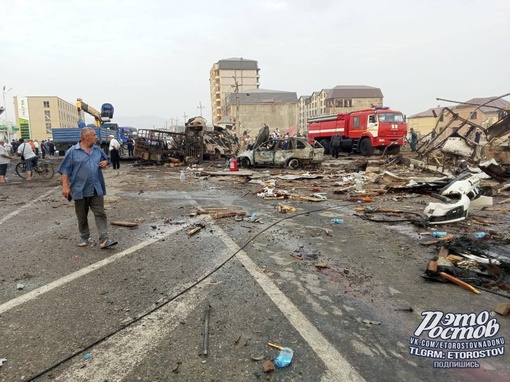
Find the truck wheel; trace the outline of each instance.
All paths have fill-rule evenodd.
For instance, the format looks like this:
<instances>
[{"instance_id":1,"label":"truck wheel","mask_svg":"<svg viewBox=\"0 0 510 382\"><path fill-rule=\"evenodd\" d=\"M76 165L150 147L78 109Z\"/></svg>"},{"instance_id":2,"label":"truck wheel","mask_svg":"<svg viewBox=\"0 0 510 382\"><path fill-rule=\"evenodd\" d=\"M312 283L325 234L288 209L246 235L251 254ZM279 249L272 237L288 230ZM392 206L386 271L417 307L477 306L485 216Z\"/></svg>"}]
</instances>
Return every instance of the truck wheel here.
<instances>
[{"instance_id":1,"label":"truck wheel","mask_svg":"<svg viewBox=\"0 0 510 382\"><path fill-rule=\"evenodd\" d=\"M325 139L324 139L320 141L320 143L324 148L324 153L325 155L330 154L330 148L329 141Z\"/></svg>"},{"instance_id":2,"label":"truck wheel","mask_svg":"<svg viewBox=\"0 0 510 382\"><path fill-rule=\"evenodd\" d=\"M291 159L288 163L288 167L291 169L298 169L300 167L300 163L298 159Z\"/></svg>"},{"instance_id":3,"label":"truck wheel","mask_svg":"<svg viewBox=\"0 0 510 382\"><path fill-rule=\"evenodd\" d=\"M372 155L374 150L371 143L369 138L365 138L361 140L359 148L360 153L364 156L368 156Z\"/></svg>"}]
</instances>

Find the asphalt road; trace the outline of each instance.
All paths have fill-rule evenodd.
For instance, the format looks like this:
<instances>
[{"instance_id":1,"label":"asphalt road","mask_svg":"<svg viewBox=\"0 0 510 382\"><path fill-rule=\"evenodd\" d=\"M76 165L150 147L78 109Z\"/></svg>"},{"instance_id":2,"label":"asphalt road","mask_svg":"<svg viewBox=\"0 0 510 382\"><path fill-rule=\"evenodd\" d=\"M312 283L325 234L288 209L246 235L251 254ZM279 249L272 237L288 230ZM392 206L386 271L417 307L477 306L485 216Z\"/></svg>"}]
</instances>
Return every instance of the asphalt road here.
<instances>
[{"instance_id":1,"label":"asphalt road","mask_svg":"<svg viewBox=\"0 0 510 382\"><path fill-rule=\"evenodd\" d=\"M413 335L424 319L423 312L492 313L497 303L509 300L490 293L476 295L454 285L426 281L421 277L429 259L439 251L436 246L419 246L418 229L406 223L388 224L368 222L354 215L360 202L335 194L318 179L279 181L280 170L258 171L264 179L273 179L300 194L323 191L329 199L319 202L296 200L266 200L256 195L263 187L242 177L225 176L195 177L189 171L185 182L179 182L179 167L133 167L122 161L120 171L106 170L108 221L126 221L139 223L135 228L110 225L111 237L120 243L109 250L76 247L79 238L73 204L61 197L58 177L48 181L36 178L31 182L21 182L10 176L7 184L0 185L0 265L0 359L7 359L0 368L0 381L389 381L510 381L510 368L507 354L462 352L421 343L431 339L424 334L414 344ZM267 343L293 348L294 356L291 366L264 373L263 360L274 360L279 351ZM207 214L195 215L196 208L225 208L257 215L253 219L215 218ZM490 338L510 339L508 316L490 316L499 326L498 334ZM423 209L421 198L396 201L401 208ZM480 367L444 368L446 361L476 361ZM277 206L282 203L297 208L297 212L278 213ZM205 227L190 237L187 232L198 223ZM488 326L479 315L479 332ZM331 224L331 218L343 218L344 224ZM210 306L210 316L205 336L205 317ZM466 225L455 225L449 229L466 230ZM460 341L443 340L441 347ZM300 249L306 260L296 259ZM98 236L91 216L92 233ZM394 197L388 196L384 201L395 203ZM395 310L411 307L413 311Z\"/></svg>"}]
</instances>

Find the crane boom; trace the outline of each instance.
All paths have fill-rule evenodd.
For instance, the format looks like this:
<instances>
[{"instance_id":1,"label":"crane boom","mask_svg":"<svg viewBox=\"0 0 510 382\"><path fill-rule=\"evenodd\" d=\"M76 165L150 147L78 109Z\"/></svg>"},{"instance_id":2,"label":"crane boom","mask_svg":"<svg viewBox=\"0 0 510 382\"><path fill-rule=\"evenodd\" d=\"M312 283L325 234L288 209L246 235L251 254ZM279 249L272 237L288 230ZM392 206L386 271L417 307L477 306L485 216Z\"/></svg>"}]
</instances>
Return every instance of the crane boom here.
<instances>
[{"instance_id":1,"label":"crane boom","mask_svg":"<svg viewBox=\"0 0 510 382\"><path fill-rule=\"evenodd\" d=\"M98 127L102 126L106 122L110 122L113 117L113 106L110 104L103 104L101 111L101 113L86 103L80 98L78 98L76 104L77 110L79 114L81 122L84 122L83 113L84 112L94 117L94 125Z\"/></svg>"}]
</instances>

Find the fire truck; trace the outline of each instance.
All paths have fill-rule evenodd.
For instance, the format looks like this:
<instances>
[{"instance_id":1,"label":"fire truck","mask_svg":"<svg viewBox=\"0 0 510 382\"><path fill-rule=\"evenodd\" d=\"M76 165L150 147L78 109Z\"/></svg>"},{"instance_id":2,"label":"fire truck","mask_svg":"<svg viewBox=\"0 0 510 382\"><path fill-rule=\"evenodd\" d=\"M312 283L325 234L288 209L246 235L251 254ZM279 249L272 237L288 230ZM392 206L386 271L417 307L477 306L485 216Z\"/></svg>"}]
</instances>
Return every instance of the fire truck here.
<instances>
[{"instance_id":1,"label":"fire truck","mask_svg":"<svg viewBox=\"0 0 510 382\"><path fill-rule=\"evenodd\" d=\"M348 113L343 113L316 117L308 119L308 139L311 141L319 141L325 149L326 154L330 152L330 144L332 136L338 133L341 138L341 151L359 153L364 156L369 156L373 154L374 150L380 150L389 154L395 154L399 152L401 147L404 143L407 132L407 125L405 117L401 112L392 110L387 107L375 108L355 111Z\"/></svg>"}]
</instances>

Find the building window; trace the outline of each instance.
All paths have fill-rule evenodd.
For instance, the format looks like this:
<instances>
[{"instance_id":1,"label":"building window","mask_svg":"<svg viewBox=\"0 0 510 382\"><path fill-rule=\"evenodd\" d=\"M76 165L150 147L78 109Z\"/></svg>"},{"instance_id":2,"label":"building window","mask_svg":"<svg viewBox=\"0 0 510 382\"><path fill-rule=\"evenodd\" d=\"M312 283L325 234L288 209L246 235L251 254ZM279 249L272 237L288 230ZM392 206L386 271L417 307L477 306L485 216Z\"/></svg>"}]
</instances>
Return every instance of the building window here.
<instances>
[{"instance_id":1,"label":"building window","mask_svg":"<svg viewBox=\"0 0 510 382\"><path fill-rule=\"evenodd\" d=\"M471 113L470 118L470 119L474 120L477 119L477 112L475 111Z\"/></svg>"},{"instance_id":2,"label":"building window","mask_svg":"<svg viewBox=\"0 0 510 382\"><path fill-rule=\"evenodd\" d=\"M335 102L335 107L346 108L352 107L352 99L336 99Z\"/></svg>"},{"instance_id":3,"label":"building window","mask_svg":"<svg viewBox=\"0 0 510 382\"><path fill-rule=\"evenodd\" d=\"M51 121L51 116L50 111L44 111L45 120L47 121Z\"/></svg>"},{"instance_id":4,"label":"building window","mask_svg":"<svg viewBox=\"0 0 510 382\"><path fill-rule=\"evenodd\" d=\"M52 127L50 122L48 122L44 125L46 125L46 132L47 134L51 134L52 132Z\"/></svg>"},{"instance_id":5,"label":"building window","mask_svg":"<svg viewBox=\"0 0 510 382\"><path fill-rule=\"evenodd\" d=\"M43 107L45 108L49 108L50 106L50 102L48 101L43 101Z\"/></svg>"}]
</instances>

